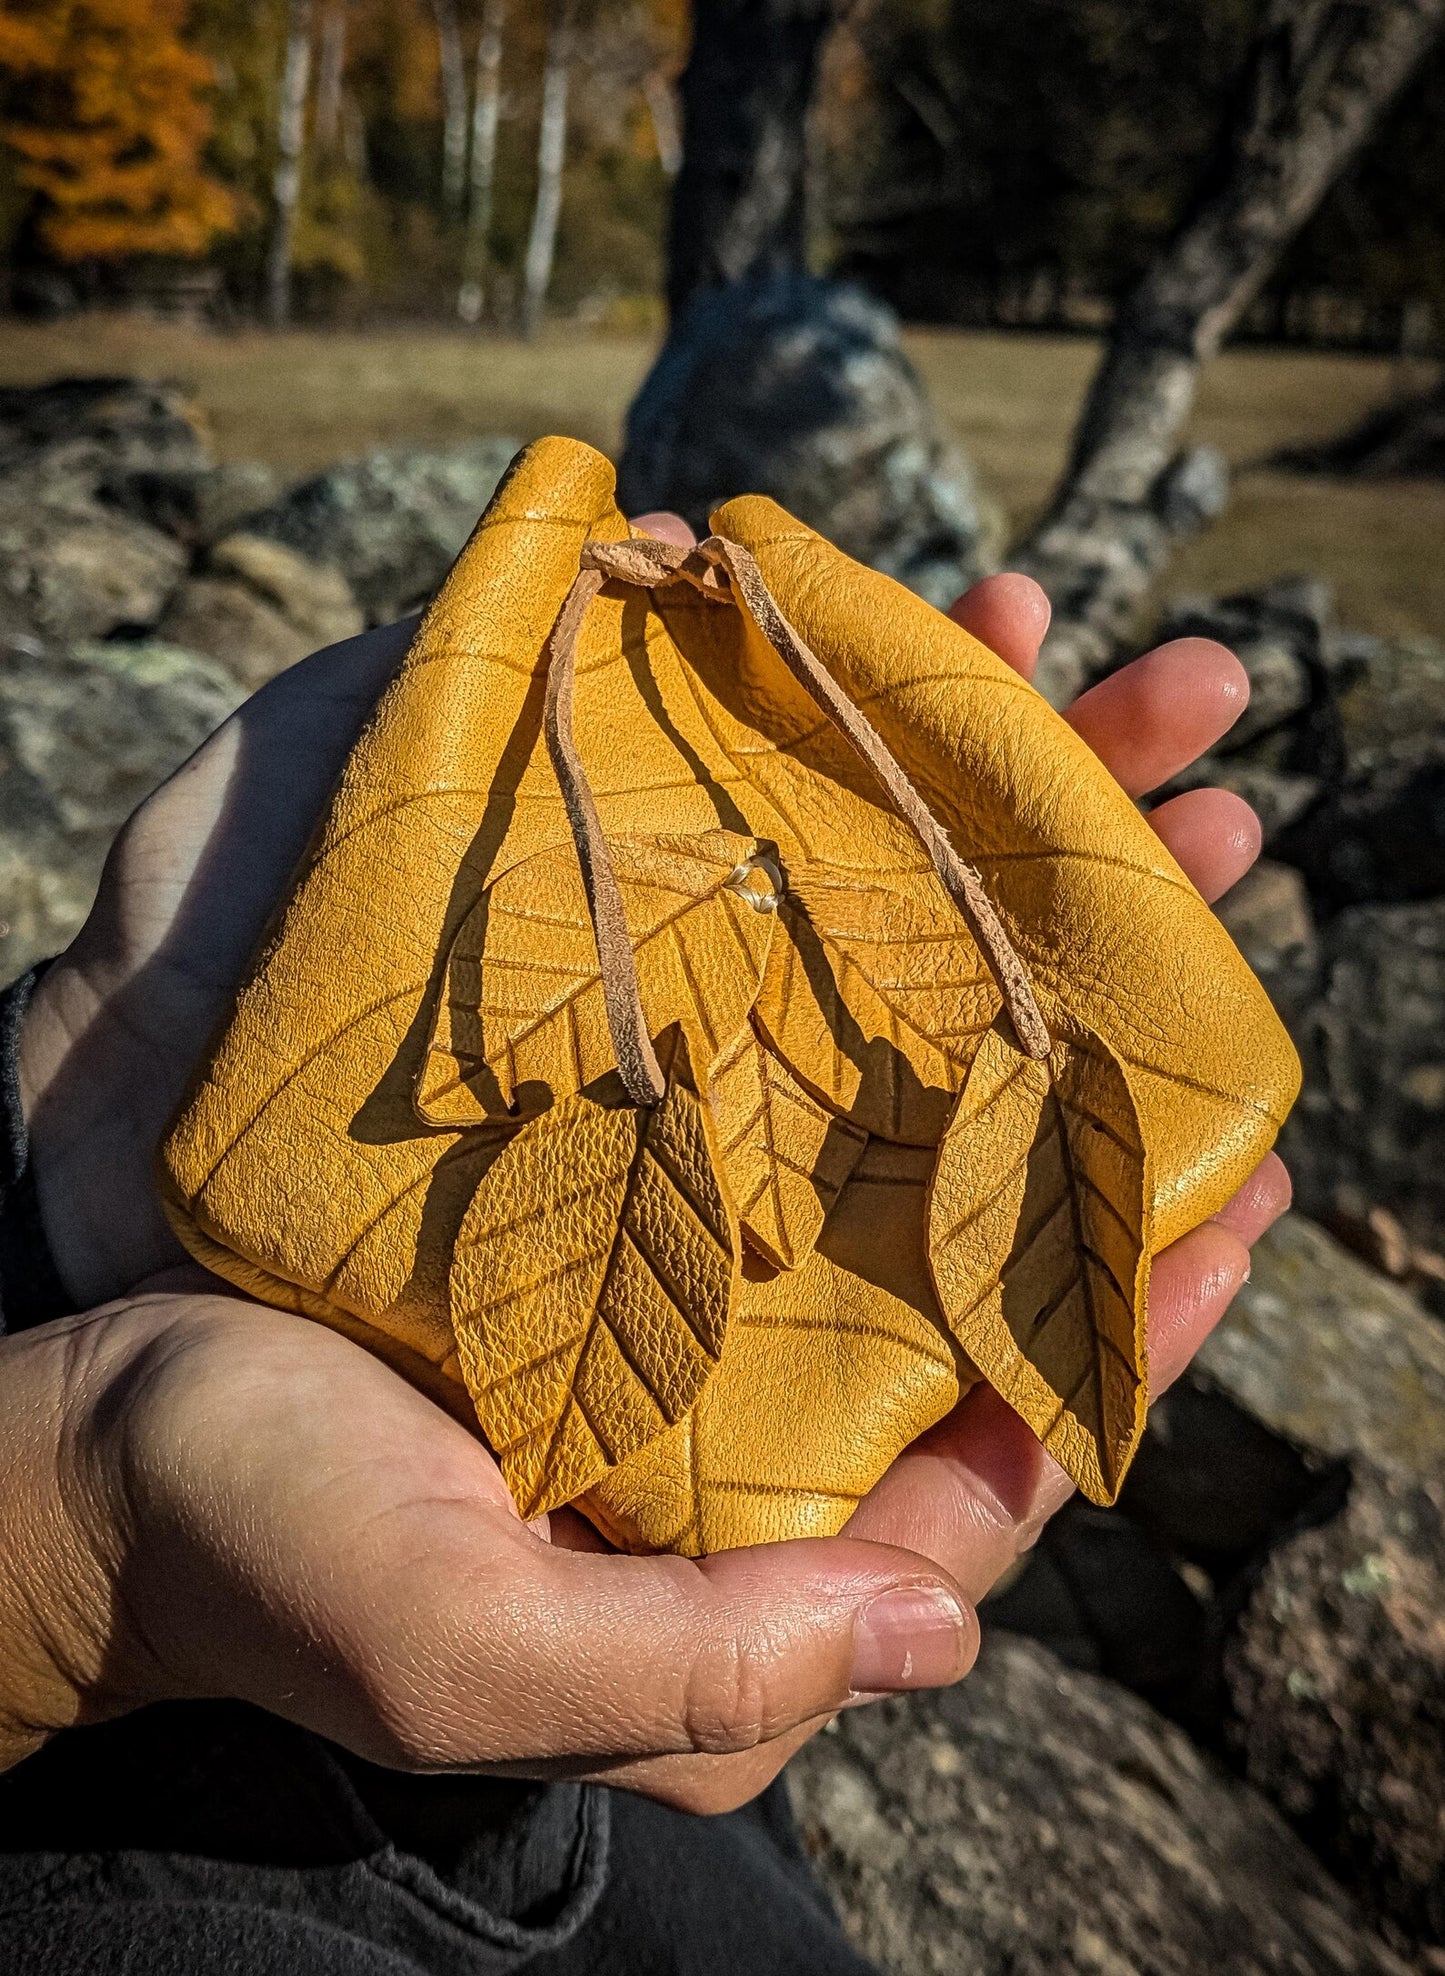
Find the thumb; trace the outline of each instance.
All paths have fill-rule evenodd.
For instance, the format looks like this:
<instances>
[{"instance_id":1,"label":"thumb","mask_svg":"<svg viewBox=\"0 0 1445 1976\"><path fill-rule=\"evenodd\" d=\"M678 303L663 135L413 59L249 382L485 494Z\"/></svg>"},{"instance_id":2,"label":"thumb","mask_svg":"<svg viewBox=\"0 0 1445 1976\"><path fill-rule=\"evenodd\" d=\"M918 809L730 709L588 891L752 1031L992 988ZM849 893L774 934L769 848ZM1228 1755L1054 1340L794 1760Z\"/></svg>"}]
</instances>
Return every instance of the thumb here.
<instances>
[{"instance_id":1,"label":"thumb","mask_svg":"<svg viewBox=\"0 0 1445 1976\"><path fill-rule=\"evenodd\" d=\"M423 1625L391 1690L401 1706L378 1709L395 1747L363 1752L410 1767L504 1766L528 1774L574 1773L659 1755L731 1753L755 1748L862 1696L947 1684L967 1673L978 1648L977 1620L955 1583L937 1568L906 1550L846 1539L801 1540L724 1553L699 1561L561 1551L516 1526L496 1532L494 1551L467 1584L407 1599Z\"/></svg>"}]
</instances>

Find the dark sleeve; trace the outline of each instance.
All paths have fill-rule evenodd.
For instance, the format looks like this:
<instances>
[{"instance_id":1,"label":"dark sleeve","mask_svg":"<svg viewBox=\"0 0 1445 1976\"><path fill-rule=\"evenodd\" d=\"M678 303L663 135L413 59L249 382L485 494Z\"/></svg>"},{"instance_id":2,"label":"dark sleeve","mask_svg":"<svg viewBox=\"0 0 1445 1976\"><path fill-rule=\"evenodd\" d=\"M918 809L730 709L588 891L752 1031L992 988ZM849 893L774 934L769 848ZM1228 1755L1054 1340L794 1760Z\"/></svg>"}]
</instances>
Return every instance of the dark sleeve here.
<instances>
[{"instance_id":1,"label":"dark sleeve","mask_svg":"<svg viewBox=\"0 0 1445 1976\"><path fill-rule=\"evenodd\" d=\"M76 1308L60 1279L42 1222L29 1151L28 1133L19 1090L18 1062L21 1027L36 984L48 963L41 963L0 992L0 1332L15 1332L73 1312Z\"/></svg>"}]
</instances>

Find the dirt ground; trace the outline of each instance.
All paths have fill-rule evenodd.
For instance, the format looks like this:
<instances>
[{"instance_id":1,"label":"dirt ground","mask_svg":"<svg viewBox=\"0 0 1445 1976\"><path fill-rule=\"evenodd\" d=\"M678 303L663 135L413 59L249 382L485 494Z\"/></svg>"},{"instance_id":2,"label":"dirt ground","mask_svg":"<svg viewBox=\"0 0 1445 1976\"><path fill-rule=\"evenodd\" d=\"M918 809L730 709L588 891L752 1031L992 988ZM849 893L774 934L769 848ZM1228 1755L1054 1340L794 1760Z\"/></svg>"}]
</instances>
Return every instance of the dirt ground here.
<instances>
[{"instance_id":1,"label":"dirt ground","mask_svg":"<svg viewBox=\"0 0 1445 1976\"><path fill-rule=\"evenodd\" d=\"M378 444L404 441L439 442L499 431L524 439L562 429L615 453L626 406L653 353L649 338L552 334L533 346L444 331L212 333L125 317L94 317L50 327L0 323L0 383L29 383L64 374L138 374L179 380L198 397L222 458L259 457L298 474ZM1237 469L1235 499L1220 524L1183 552L1166 579L1167 591L1224 590L1303 570L1330 578L1337 587L1344 620L1379 632L1445 634L1445 484L1350 481L1288 475L1258 464L1281 444L1332 435L1412 381L1387 359L1247 349L1227 354L1207 369L1193 434L1222 447ZM908 343L942 414L974 458L985 482L1017 522L1039 510L1062 464L1073 419L1097 353L1089 340L930 330L911 334Z\"/></svg>"}]
</instances>

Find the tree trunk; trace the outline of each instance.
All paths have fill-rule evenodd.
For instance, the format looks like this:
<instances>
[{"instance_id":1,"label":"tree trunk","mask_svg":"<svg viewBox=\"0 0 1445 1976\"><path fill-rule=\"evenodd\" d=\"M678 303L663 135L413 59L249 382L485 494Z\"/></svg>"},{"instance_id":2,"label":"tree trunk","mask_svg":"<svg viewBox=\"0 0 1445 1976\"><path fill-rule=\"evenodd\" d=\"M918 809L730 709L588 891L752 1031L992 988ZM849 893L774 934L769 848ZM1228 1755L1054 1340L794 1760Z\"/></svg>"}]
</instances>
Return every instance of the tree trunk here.
<instances>
[{"instance_id":1,"label":"tree trunk","mask_svg":"<svg viewBox=\"0 0 1445 1976\"><path fill-rule=\"evenodd\" d=\"M1174 452L1193 403L1199 370L1254 301L1287 247L1377 124L1386 107L1445 25L1445 0L1269 0L1242 91L1241 110L1209 165L1194 209L1121 307L1077 427L1070 462L1051 509L1015 560L1042 581L1055 604L1055 624L1046 648L1047 689L1058 698L1107 661L1169 553L1171 540L1216 513L1223 500L1223 464Z\"/></svg>"},{"instance_id":2,"label":"tree trunk","mask_svg":"<svg viewBox=\"0 0 1445 1976\"><path fill-rule=\"evenodd\" d=\"M432 0L437 25L443 100L443 148L442 191L443 205L448 213L460 212L465 188L468 117L466 72L456 0Z\"/></svg>"},{"instance_id":3,"label":"tree trunk","mask_svg":"<svg viewBox=\"0 0 1445 1976\"><path fill-rule=\"evenodd\" d=\"M835 15L836 0L695 0L693 44L681 82L684 152L673 195L669 240L669 304L675 320L698 292L750 276L803 268L806 263L806 127L822 46Z\"/></svg>"},{"instance_id":4,"label":"tree trunk","mask_svg":"<svg viewBox=\"0 0 1445 1976\"><path fill-rule=\"evenodd\" d=\"M289 0L287 42L278 121L278 158L273 181L274 219L267 265L267 305L270 322L276 327L284 326L290 317L292 264L296 213L299 198L305 139L306 107L311 65L311 33L313 0Z\"/></svg>"},{"instance_id":5,"label":"tree trunk","mask_svg":"<svg viewBox=\"0 0 1445 1976\"><path fill-rule=\"evenodd\" d=\"M316 103L315 142L318 154L330 154L337 146L341 137L342 115L342 96L345 73L348 24L349 0L333 0L322 27Z\"/></svg>"},{"instance_id":6,"label":"tree trunk","mask_svg":"<svg viewBox=\"0 0 1445 1976\"><path fill-rule=\"evenodd\" d=\"M494 199L496 149L499 120L502 40L507 0L486 0L477 55L475 95L472 123L467 234L464 251L462 277L458 295L458 314L464 322L475 324L483 315Z\"/></svg>"},{"instance_id":7,"label":"tree trunk","mask_svg":"<svg viewBox=\"0 0 1445 1976\"><path fill-rule=\"evenodd\" d=\"M671 179L677 176L682 164L682 143L675 87L659 70L651 70L644 79L643 90L652 125L660 163L666 176Z\"/></svg>"},{"instance_id":8,"label":"tree trunk","mask_svg":"<svg viewBox=\"0 0 1445 1976\"><path fill-rule=\"evenodd\" d=\"M574 25L574 0L555 0L548 33L538 154L538 187L524 267L523 304L523 333L532 336L539 326L551 277L561 202L567 131L567 108Z\"/></svg>"}]
</instances>

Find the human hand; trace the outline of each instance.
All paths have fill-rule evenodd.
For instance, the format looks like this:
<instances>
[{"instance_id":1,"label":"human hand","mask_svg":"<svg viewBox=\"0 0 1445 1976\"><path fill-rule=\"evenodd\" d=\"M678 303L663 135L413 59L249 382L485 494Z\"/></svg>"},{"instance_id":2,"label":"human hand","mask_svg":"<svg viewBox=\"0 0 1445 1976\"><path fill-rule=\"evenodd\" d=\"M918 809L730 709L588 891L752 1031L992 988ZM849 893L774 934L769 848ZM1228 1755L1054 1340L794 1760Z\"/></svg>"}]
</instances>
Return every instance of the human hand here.
<instances>
[{"instance_id":1,"label":"human hand","mask_svg":"<svg viewBox=\"0 0 1445 1976\"><path fill-rule=\"evenodd\" d=\"M63 1728L172 1698L232 1697L256 1703L387 1766L606 1779L627 1765L628 1781L695 1809L717 1809L753 1794L757 1767L728 1767L863 1695L948 1682L967 1672L977 1641L973 1615L943 1572L885 1544L836 1539L757 1547L700 1560L631 1557L552 1545L546 1525L524 1525L483 1443L358 1346L323 1328L227 1294L157 1290L0 1341L0 1769Z\"/></svg>"},{"instance_id":2,"label":"human hand","mask_svg":"<svg viewBox=\"0 0 1445 1976\"><path fill-rule=\"evenodd\" d=\"M986 1589L1068 1489L1021 1423L982 1389L903 1457L857 1514L848 1539L745 1553L699 1566L654 1560L658 1586L683 1584L684 1637L793 1695L793 1708L746 1708L726 1731L691 1733L689 1702L673 1742L640 1737L634 1716L660 1685L676 1698L692 1680L631 1629L619 1585L642 1586L639 1560L599 1559L612 1599L578 1607L555 1579L561 1550L524 1531L504 1499L490 1506L511 1524L501 1554L474 1528L461 1548L460 1583L472 1589L476 1557L503 1557L519 1588L507 1610L523 1612L538 1550L552 1558L523 1636L499 1635L525 1689L548 1707L514 1716L542 1739L517 1758L502 1751L466 1696L488 1702L488 1689L458 1678L487 1614L474 1604L461 1619L434 1586L413 1583L412 1556L435 1502L401 1452L413 1437L424 1470L444 1437L467 1447L474 1494L483 1463L497 1492L502 1486L480 1446L361 1354L371 1408L403 1407L406 1433L384 1437L397 1496L380 1518L407 1538L366 1581L402 1585L419 1633L398 1662L386 1660L388 1612L371 1611L360 1633L347 1631L367 1602L331 1574L332 1532L323 1516L300 1567L285 1566L285 1534L232 1584L241 1611L284 1637L319 1691L258 1694L247 1683L268 1661L258 1648L235 1675L217 1644L248 1630L217 1612L194 1648L224 1692L243 1692L373 1753L400 1703L404 1729L388 1761L580 1766L702 1810L740 1801L762 1787L809 1726L838 1706L840 1677L866 1587L847 1579L860 1550L892 1567L890 1583ZM63 1276L77 1294L101 1297L177 1259L150 1186L152 1151L193 1061L219 1016L372 701L406 647L408 626L327 651L269 686L139 813L118 844L92 922L44 985L26 1030L23 1069L34 1112L37 1175ZM1085 696L1071 718L1132 794L1157 784L1219 736L1245 704L1244 674L1220 647L1181 640ZM1221 1218L1157 1261L1153 1300L1155 1387L1188 1356L1243 1276L1246 1243L1283 1207L1288 1187L1272 1161ZM1198 791L1157 813L1156 828L1209 896L1239 877L1258 850L1258 826L1237 798ZM600 1608L631 1672L614 1705L602 1665L587 1668L601 1706L633 1711L630 1728L604 1752L595 1748L597 1710L555 1665L534 1690L530 1638L574 1646ZM215 1354L243 1382L259 1325L286 1327L287 1351L315 1361L316 1379L292 1375L332 1415L344 1341L229 1299L212 1299L228 1312ZM1021 578L979 585L954 614L1025 671L1045 627L1041 595ZM314 1409L275 1444L279 1500L305 1497L318 1415ZM918 1683L962 1673L972 1640L968 1617L935 1631L938 1659L914 1655ZM316 1621L319 1655L296 1644L289 1613L308 1611L308 1572L345 1610ZM211 1356L166 1348L170 1390L178 1394ZM321 1500L345 1534L347 1490L334 1484ZM101 1682L87 1708L128 1704ZM381 1671L373 1695L346 1655ZM713 1582L724 1578L726 1639L721 1638ZM354 1459L364 1470L379 1439L368 1429ZM166 1614L182 1588L163 1583L158 1606ZM903 1544L906 1561L873 1547Z\"/></svg>"}]
</instances>

